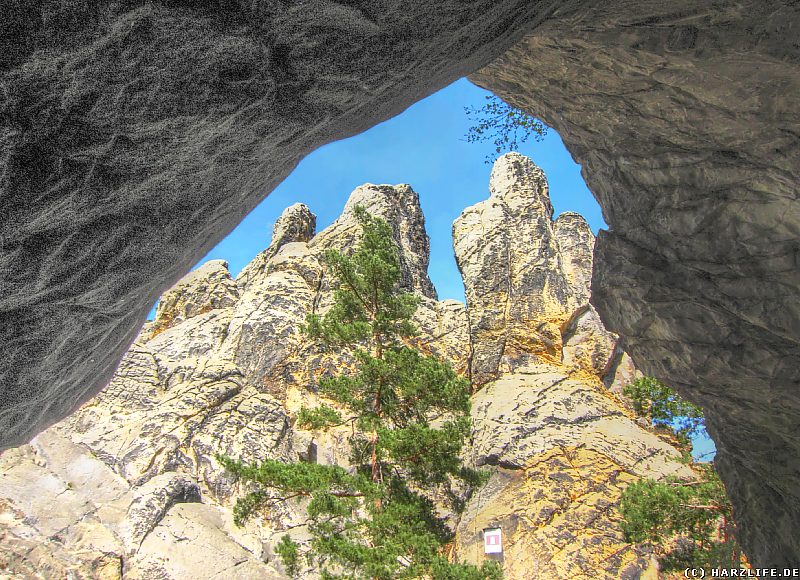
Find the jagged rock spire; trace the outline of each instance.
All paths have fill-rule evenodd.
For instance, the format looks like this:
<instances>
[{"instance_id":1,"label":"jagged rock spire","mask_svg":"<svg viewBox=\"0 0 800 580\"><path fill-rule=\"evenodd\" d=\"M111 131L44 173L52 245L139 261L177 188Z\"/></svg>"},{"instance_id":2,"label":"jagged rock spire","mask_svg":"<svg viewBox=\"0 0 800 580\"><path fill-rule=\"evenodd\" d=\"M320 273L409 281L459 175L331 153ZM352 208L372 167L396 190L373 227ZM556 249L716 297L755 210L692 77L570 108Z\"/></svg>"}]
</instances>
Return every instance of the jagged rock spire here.
<instances>
[{"instance_id":1,"label":"jagged rock spire","mask_svg":"<svg viewBox=\"0 0 800 580\"><path fill-rule=\"evenodd\" d=\"M489 198L465 210L454 223L453 234L456 259L464 280L473 350L472 381L479 385L503 372L541 361L561 362L562 326L577 308L588 303L593 236L585 220L576 214L570 214L554 224L548 184L544 173L532 160L517 153L507 153L496 161L491 173Z\"/></svg>"},{"instance_id":2,"label":"jagged rock spire","mask_svg":"<svg viewBox=\"0 0 800 580\"><path fill-rule=\"evenodd\" d=\"M427 272L430 254L430 243L425 228L425 221L417 192L409 184L389 185L363 184L352 192L340 217L331 225L312 240L311 247L320 249L330 247L346 249L355 245L361 232L352 212L357 205L361 205L370 213L386 220L391 226L398 246L402 273L401 286L408 291L414 291L431 298L436 298L436 292Z\"/></svg>"}]
</instances>

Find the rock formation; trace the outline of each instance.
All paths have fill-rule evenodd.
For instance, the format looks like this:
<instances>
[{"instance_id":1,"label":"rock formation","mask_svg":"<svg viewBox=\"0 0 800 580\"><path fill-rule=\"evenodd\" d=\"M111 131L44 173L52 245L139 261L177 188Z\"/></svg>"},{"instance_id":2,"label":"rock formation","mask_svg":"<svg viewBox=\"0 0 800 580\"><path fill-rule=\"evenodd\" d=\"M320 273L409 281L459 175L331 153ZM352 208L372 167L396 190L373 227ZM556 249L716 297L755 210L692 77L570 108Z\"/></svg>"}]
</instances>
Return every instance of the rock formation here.
<instances>
[{"instance_id":1,"label":"rock formation","mask_svg":"<svg viewBox=\"0 0 800 580\"><path fill-rule=\"evenodd\" d=\"M281 577L282 568L271 547L286 532L301 542L308 540L303 509L293 504L278 505L240 529L233 528L231 506L243 489L221 469L214 456L221 452L250 462L266 458L347 464L346 432L315 433L295 428L292 416L302 404L315 404L319 377L350 365L349 355L322 351L299 331L307 313L324 310L332 301L320 257L330 248L347 251L356 245L360 232L351 212L357 203L390 221L402 257L403 283L419 295L417 347L448 359L459 372L473 375L475 434L465 456L468 462L495 470L488 485L472 496L462 517L449 516L457 533L453 552L465 562L482 559L482 529L498 525L505 535L507 577L573 577L581 572L610 577L633 576L648 565L646 552L623 542L615 509L621 490L638 476L690 475L672 446L636 424L607 385L618 379L621 357L617 337L604 329L588 303L594 237L580 215L566 214L553 221L545 176L530 160L512 153L500 159L493 170L489 200L465 211L454 226L454 242L467 293L468 308L454 300L437 301L427 271L429 245L417 194L407 185L365 185L355 190L338 220L315 236L313 214L301 203L287 208L275 225L271 244L233 280L224 261L206 262L163 295L155 320L145 326L107 387L72 416L43 433L32 443L0 456L0 563L21 576L36 568L52 575L115 578L204 578L241 577ZM509 226L516 237L512 252L502 229ZM503 348L492 351L493 337L502 337ZM525 338L526 329L548 329Z\"/></svg>"},{"instance_id":2,"label":"rock formation","mask_svg":"<svg viewBox=\"0 0 800 580\"><path fill-rule=\"evenodd\" d=\"M572 578L578 576L637 577L647 565L643 554L624 542L614 507L626 485L640 477L691 476L670 445L640 427L603 382L612 369L617 337L605 330L588 302L594 237L583 218L571 212L553 221L546 177L530 160L514 152L498 159L492 170L489 199L466 209L453 225L456 257L464 279L472 353L471 367L473 386L480 389L473 397L475 432L468 456L479 466L492 465L498 468L485 488L479 490L468 505L458 527L455 555L471 562L483 558L483 529L499 527L503 533L506 578Z\"/></svg>"},{"instance_id":3,"label":"rock formation","mask_svg":"<svg viewBox=\"0 0 800 580\"><path fill-rule=\"evenodd\" d=\"M0 39L0 219L0 342L5 346L0 366L0 448L21 444L89 399L107 383L158 296L179 279L275 187L305 155L325 143L351 136L395 115L418 100L494 59L560 4L554 0L470 0L339 2L334 0L185 2L172 0L101 2L2 1L3 33Z\"/></svg>"},{"instance_id":4,"label":"rock formation","mask_svg":"<svg viewBox=\"0 0 800 580\"><path fill-rule=\"evenodd\" d=\"M800 469L797 427L800 414L800 267L800 189L800 82L798 45L785 42L800 24L798 6L770 0L762 2L610 2L547 21L511 50L473 77L478 83L555 127L582 168L585 179L600 203L610 229L598 237L592 299L607 328L625 337L625 347L639 368L664 380L704 409L718 452L716 461L732 499L744 549L754 564L765 567L800 565Z\"/></svg>"}]
</instances>

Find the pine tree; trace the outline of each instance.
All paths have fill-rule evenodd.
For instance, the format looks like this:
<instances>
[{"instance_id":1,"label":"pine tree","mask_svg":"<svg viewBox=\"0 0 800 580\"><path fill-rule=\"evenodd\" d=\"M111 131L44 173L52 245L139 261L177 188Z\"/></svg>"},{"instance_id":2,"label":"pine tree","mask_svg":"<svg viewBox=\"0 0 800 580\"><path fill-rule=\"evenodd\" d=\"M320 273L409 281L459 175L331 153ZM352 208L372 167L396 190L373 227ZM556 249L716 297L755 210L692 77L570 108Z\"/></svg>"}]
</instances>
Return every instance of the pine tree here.
<instances>
[{"instance_id":1,"label":"pine tree","mask_svg":"<svg viewBox=\"0 0 800 580\"><path fill-rule=\"evenodd\" d=\"M630 399L637 415L649 419L654 426L669 429L673 431L680 445L685 448L691 449L691 438L705 433L703 410L680 397L676 392L654 377L640 377L623 388L623 394Z\"/></svg>"},{"instance_id":2,"label":"pine tree","mask_svg":"<svg viewBox=\"0 0 800 580\"><path fill-rule=\"evenodd\" d=\"M428 577L446 579L471 579L500 578L500 568L492 561L480 568L448 562L441 547L451 539L451 534L436 515L431 492L451 489L448 484L459 479L473 486L481 484L482 475L463 466L458 455L471 429L469 383L455 373L449 364L431 356L425 356L407 344L417 333L411 321L419 299L399 289L401 273L398 254L389 225L357 206L353 212L362 229L362 240L351 257L331 249L324 254L324 262L335 283L334 304L324 316L309 315L303 332L329 349L347 349L356 361L356 372L321 379L319 393L334 403L299 411L296 424L317 430L345 424L354 426L350 440L352 469L308 463L285 464L271 459L250 466L223 456L219 459L231 473L260 487L237 502L234 513L238 525L256 510L293 497L310 498L307 509L312 537L310 555L325 578L358 577L379 579ZM288 571L298 570L298 546L286 535L278 547ZM457 508L457 498L450 492L451 503Z\"/></svg>"},{"instance_id":3,"label":"pine tree","mask_svg":"<svg viewBox=\"0 0 800 580\"><path fill-rule=\"evenodd\" d=\"M713 465L709 463L692 463L692 467L698 477L693 481L685 481L675 478L668 478L664 481L644 479L628 486L621 496L620 511L623 517L621 528L627 541L650 544L658 555L661 571L679 571L688 568L714 567L739 568L742 564L741 551L736 540L732 508L725 489ZM683 399L674 391L655 378L643 376L625 387L622 393L630 398L637 415L649 419L654 426L671 429L680 443L686 447L686 460L690 460L691 441L689 437L704 431L704 416L700 408Z\"/></svg>"}]
</instances>

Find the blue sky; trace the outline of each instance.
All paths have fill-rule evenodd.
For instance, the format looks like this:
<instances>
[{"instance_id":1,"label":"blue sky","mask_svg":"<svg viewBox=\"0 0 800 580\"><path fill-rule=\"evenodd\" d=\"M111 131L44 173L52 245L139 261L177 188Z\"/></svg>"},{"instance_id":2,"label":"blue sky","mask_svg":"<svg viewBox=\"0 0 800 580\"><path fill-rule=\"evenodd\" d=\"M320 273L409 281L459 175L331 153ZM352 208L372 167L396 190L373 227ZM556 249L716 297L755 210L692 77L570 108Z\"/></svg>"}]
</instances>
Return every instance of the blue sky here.
<instances>
[{"instance_id":1,"label":"blue sky","mask_svg":"<svg viewBox=\"0 0 800 580\"><path fill-rule=\"evenodd\" d=\"M351 191L363 183L388 184L408 183L419 193L431 244L430 276L441 298L464 300L463 286L453 256L451 233L452 223L463 209L488 197L488 183L491 166L484 162L486 155L492 152L491 144L471 144L463 140L471 123L463 108L468 106L481 107L489 93L463 79L414 105L398 116L354 137L323 146L304 159L287 179L279 186L232 232L202 260L226 259L234 276L259 252L268 246L273 224L284 208L296 202L304 202L317 216L317 231L321 231L338 217ZM544 170L548 178L556 215L565 211L575 211L582 214L595 232L605 225L598 205L582 180L579 165L575 164L555 131L550 130L544 142L525 144L520 150Z\"/></svg>"}]
</instances>

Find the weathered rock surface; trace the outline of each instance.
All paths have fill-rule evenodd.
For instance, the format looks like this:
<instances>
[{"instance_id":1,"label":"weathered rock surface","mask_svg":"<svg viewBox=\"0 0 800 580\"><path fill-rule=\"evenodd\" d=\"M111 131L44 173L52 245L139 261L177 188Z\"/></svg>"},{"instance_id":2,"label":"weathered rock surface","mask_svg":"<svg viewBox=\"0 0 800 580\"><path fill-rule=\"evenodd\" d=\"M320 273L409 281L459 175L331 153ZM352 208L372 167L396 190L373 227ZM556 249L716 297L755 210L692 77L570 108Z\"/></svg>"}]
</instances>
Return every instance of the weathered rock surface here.
<instances>
[{"instance_id":1,"label":"weathered rock surface","mask_svg":"<svg viewBox=\"0 0 800 580\"><path fill-rule=\"evenodd\" d=\"M222 260L213 260L205 263L182 279L162 296L157 307L153 332L158 333L189 319L213 310L231 307L236 303L239 297L239 292L236 284L230 276L227 263Z\"/></svg>"},{"instance_id":2,"label":"weathered rock surface","mask_svg":"<svg viewBox=\"0 0 800 580\"><path fill-rule=\"evenodd\" d=\"M588 185L598 199L611 230L598 238L592 298L607 328L624 336L626 349L641 369L666 381L704 409L718 450L717 463L732 499L745 550L756 566L800 565L800 460L797 426L800 415L800 270L797 259L800 248L800 100L800 47L789 40L800 25L800 12L794 3L750 0L742 2L607 2L587 10L565 8L473 79L513 104L541 118L557 130L582 168Z\"/></svg>"},{"instance_id":3,"label":"weathered rock surface","mask_svg":"<svg viewBox=\"0 0 800 580\"><path fill-rule=\"evenodd\" d=\"M640 427L603 381L617 382L617 337L605 329L589 302L594 238L583 217L570 212L553 221L546 178L531 160L515 153L502 156L493 167L489 199L465 210L454 225L454 246L465 284L472 351L473 400L474 435L466 456L478 466L498 466L488 485L475 493L458 525L454 553L463 560L478 563L483 559L483 529L496 527L502 529L504 576L512 579L589 577L636 578L649 566L649 555L624 541L616 508L624 487L639 478L692 477L673 446Z\"/></svg>"},{"instance_id":4,"label":"weathered rock surface","mask_svg":"<svg viewBox=\"0 0 800 580\"><path fill-rule=\"evenodd\" d=\"M305 204L298 203L286 208L274 225L271 240L269 247L254 258L237 276L236 283L241 289L246 289L252 279L257 278L260 273L264 271L270 261L285 244L297 242L309 242L316 232L316 217Z\"/></svg>"},{"instance_id":5,"label":"weathered rock surface","mask_svg":"<svg viewBox=\"0 0 800 580\"><path fill-rule=\"evenodd\" d=\"M583 168L614 232L601 238L596 300L609 327L630 337L630 350L647 371L665 378L707 409L720 452L719 465L733 494L748 551L766 565L800 562L795 523L800 520L798 445L794 432L798 415L798 214L798 47L791 41L800 19L795 3L783 0L631 2L485 0L356 4L319 0L291 4L267 1L247 3L4 2L4 34L0 40L0 171L2 288L0 432L3 447L20 444L77 407L107 383L155 298L235 225L309 151L323 143L358 132L486 62L544 20L534 34L477 79L557 127Z\"/></svg>"},{"instance_id":6,"label":"weathered rock surface","mask_svg":"<svg viewBox=\"0 0 800 580\"><path fill-rule=\"evenodd\" d=\"M292 4L277 0L204 2L16 2L2 2L4 33L0 39L0 270L2 274L0 341L5 347L0 362L0 446L20 445L85 402L107 383L159 295L182 276L274 188L307 153L328 142L350 136L396 114L423 97L491 61L558 6L554 0L439 0L433 3L392 0L376 3L309 0Z\"/></svg>"},{"instance_id":7,"label":"weathered rock surface","mask_svg":"<svg viewBox=\"0 0 800 580\"><path fill-rule=\"evenodd\" d=\"M453 232L455 255L464 280L469 318L472 349L471 378L476 386L505 373L539 362L562 362L562 330L579 306L588 304L588 282L591 272L594 237L584 219L573 213L555 222L545 174L527 158L516 153L509 153L498 159L491 172L489 199L466 209L454 223Z\"/></svg>"},{"instance_id":8,"label":"weathered rock surface","mask_svg":"<svg viewBox=\"0 0 800 580\"><path fill-rule=\"evenodd\" d=\"M356 246L360 237L360 231L352 211L359 205L365 208L370 214L380 216L392 225L398 247L402 273L401 286L408 291L416 291L429 298L436 298L436 293L427 273L429 258L429 239L425 230L425 224L417 193L407 184L393 186L365 184L353 191L346 204L342 214L332 225L311 241L310 247L321 252L328 248L350 249Z\"/></svg>"},{"instance_id":9,"label":"weathered rock surface","mask_svg":"<svg viewBox=\"0 0 800 580\"><path fill-rule=\"evenodd\" d=\"M263 562L232 539L226 528L225 519L230 517L230 512L222 512L214 506L195 503L182 503L172 508L147 537L126 571L125 578L132 580L149 580L155 578L179 579L194 578L205 580L226 580L232 578L247 580L257 580L285 577L276 568Z\"/></svg>"},{"instance_id":10,"label":"weathered rock surface","mask_svg":"<svg viewBox=\"0 0 800 580\"><path fill-rule=\"evenodd\" d=\"M164 518L171 507L178 503L200 502L201 494L196 482L186 474L174 472L167 472L152 478L134 492L132 500L120 528L120 534L123 544L130 554L134 554L139 551L142 543L148 535Z\"/></svg>"},{"instance_id":11,"label":"weathered rock surface","mask_svg":"<svg viewBox=\"0 0 800 580\"><path fill-rule=\"evenodd\" d=\"M234 566L236 577L273 577L281 575L260 561L276 530L302 535L304 519L296 506L278 506L267 524L248 525L244 532L233 530L229 508L239 488L220 468L215 454L222 453L245 460L315 458L318 462L347 464L347 433L315 434L292 429L290 413L303 404L315 404L318 378L349 365L349 356L323 352L299 331L308 314L330 303L330 287L323 279L322 255L327 249L352 250L361 232L351 210L358 204L391 221L401 253L404 285L421 293L416 322L422 332L417 341L420 348L446 357L465 372L470 351L465 306L453 300L438 302L427 274L429 245L417 194L409 186L367 185L354 191L340 219L315 237L315 216L300 203L286 209L274 226L272 243L233 280L224 261L211 261L187 275L162 297L155 321L142 331L107 387L80 410L42 435L69 445L70 452L55 456L56 465L84 455L116 483L95 499L107 510L114 509L115 520L90 521L89 528L108 524L109 553L123 564L128 578L230 577ZM69 569L91 577L102 554L70 542L52 547L43 535L58 529L71 529L94 504L66 502L53 514L50 507L66 485L37 485L43 476L30 476L34 489L20 498L17 487L28 472L15 467L0 483L0 498L7 497L9 513L47 519L49 528L35 532L9 528L9 545L0 554L17 568L51 566L56 576ZM23 555L33 547L39 559ZM202 500L203 506L178 505ZM106 497L114 489L122 499ZM17 451L7 456L13 466Z\"/></svg>"}]
</instances>

